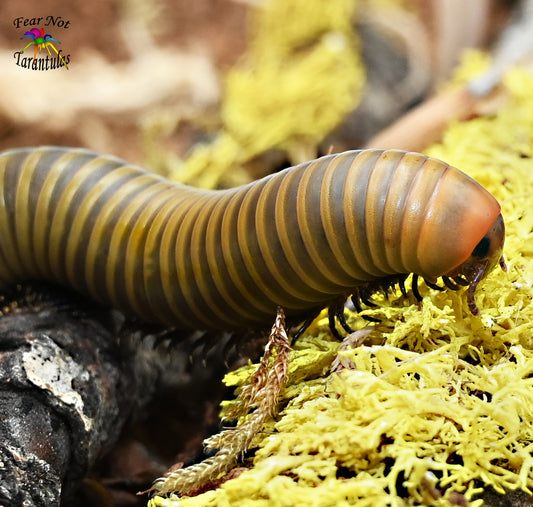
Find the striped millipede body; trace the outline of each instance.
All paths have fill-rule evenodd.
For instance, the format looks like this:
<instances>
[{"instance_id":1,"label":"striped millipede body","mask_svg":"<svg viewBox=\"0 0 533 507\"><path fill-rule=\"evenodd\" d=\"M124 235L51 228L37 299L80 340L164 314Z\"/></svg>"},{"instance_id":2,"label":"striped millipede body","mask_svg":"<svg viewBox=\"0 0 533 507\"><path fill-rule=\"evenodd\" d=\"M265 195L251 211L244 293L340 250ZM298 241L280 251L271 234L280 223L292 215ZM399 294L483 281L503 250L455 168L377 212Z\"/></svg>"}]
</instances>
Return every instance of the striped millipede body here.
<instances>
[{"instance_id":1,"label":"striped millipede body","mask_svg":"<svg viewBox=\"0 0 533 507\"><path fill-rule=\"evenodd\" d=\"M473 294L478 283L501 257L505 231L498 202L479 184L455 168L424 155L393 150L363 150L331 155L307 162L235 189L207 191L176 184L111 156L104 156L82 149L43 147L11 150L0 154L0 284L7 285L26 280L48 280L63 284L146 321L190 329L223 329L267 326L272 322L279 304L294 323L303 320L325 307L335 308L351 294L367 294L403 280L412 272L433 284L441 275L447 284L467 283L470 310L477 312Z\"/></svg>"}]
</instances>

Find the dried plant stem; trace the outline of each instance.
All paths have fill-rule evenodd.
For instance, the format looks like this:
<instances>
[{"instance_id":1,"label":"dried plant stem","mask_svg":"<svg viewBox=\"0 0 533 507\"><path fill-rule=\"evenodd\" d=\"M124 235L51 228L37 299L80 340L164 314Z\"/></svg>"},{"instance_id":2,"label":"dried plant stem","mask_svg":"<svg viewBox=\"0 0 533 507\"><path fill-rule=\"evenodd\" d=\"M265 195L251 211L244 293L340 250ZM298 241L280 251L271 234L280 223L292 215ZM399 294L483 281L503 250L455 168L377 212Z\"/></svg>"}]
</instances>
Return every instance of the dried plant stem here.
<instances>
[{"instance_id":1,"label":"dried plant stem","mask_svg":"<svg viewBox=\"0 0 533 507\"><path fill-rule=\"evenodd\" d=\"M473 116L488 115L496 112L505 98L505 91L501 89L496 89L486 96L480 97L473 94L466 85L440 93L429 99L410 111L401 118L369 140L365 147L372 148L399 149L422 152L432 144L441 140L445 130L451 122L463 120Z\"/></svg>"},{"instance_id":2,"label":"dried plant stem","mask_svg":"<svg viewBox=\"0 0 533 507\"><path fill-rule=\"evenodd\" d=\"M246 385L242 387L233 409L226 415L226 419L245 417L251 409L256 408L239 427L233 429L225 430L203 442L208 450L219 449L214 456L189 467L170 471L163 477L155 481L150 491L160 495L172 492L188 493L217 478L230 470L235 466L240 455L246 451L255 435L260 431L267 418L271 416L276 406L279 395L287 379L290 347L285 327L285 316L282 308L278 308L276 320L272 328L263 358Z\"/></svg>"}]
</instances>

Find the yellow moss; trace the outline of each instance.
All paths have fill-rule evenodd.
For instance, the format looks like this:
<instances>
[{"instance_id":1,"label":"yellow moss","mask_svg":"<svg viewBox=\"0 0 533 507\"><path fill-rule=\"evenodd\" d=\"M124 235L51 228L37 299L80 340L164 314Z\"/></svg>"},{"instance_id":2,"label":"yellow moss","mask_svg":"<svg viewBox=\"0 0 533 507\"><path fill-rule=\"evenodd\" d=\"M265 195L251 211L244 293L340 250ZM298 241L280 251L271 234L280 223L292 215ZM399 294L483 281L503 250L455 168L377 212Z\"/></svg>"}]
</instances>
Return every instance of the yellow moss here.
<instances>
[{"instance_id":1,"label":"yellow moss","mask_svg":"<svg viewBox=\"0 0 533 507\"><path fill-rule=\"evenodd\" d=\"M496 269L479 288L476 299L483 314L478 318L469 314L463 294L451 291L435 292L421 287L425 299L420 305L397 294L388 302L377 296L380 307L364 312L382 319L361 347L339 351L340 345L329 338L326 319L296 344L291 356L290 379L281 401L282 410L255 442L259 447L247 472L214 490L192 498L154 498L151 506L215 506L356 505L360 506L451 505L450 495L463 494L469 500L490 485L498 492L519 488L526 490L533 487L533 285L533 75L519 69L509 72L504 80L510 96L496 116L452 124L441 142L427 152L457 166L485 185L501 202L507 230L505 252L509 272ZM251 367L228 375L227 384L240 385ZM342 367L334 373L328 368L337 353ZM358 329L365 325L360 316L352 315L349 322Z\"/></svg>"},{"instance_id":2,"label":"yellow moss","mask_svg":"<svg viewBox=\"0 0 533 507\"><path fill-rule=\"evenodd\" d=\"M171 175L173 179L207 188L222 184L241 184L246 177L243 168L245 162L269 149L280 148L292 153L303 153L306 160L315 156L315 146L357 105L364 81L364 73L352 24L356 4L355 0L269 0L257 8L252 19L252 36L249 52L244 62L227 73L221 114L223 127L213 144L195 147L188 160Z\"/></svg>"},{"instance_id":3,"label":"yellow moss","mask_svg":"<svg viewBox=\"0 0 533 507\"><path fill-rule=\"evenodd\" d=\"M487 71L491 63L491 58L488 53L477 50L465 50L461 57L461 64L454 70L452 79L445 86L454 86L459 84L463 84L480 75Z\"/></svg>"}]
</instances>

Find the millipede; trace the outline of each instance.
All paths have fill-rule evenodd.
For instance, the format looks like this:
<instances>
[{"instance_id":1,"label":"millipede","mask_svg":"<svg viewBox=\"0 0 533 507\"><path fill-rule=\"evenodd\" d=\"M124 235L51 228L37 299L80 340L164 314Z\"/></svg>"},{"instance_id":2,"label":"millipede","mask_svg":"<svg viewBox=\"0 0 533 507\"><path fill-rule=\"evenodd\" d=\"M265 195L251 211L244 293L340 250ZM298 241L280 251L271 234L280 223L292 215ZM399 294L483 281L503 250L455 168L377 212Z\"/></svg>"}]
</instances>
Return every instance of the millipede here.
<instances>
[{"instance_id":1,"label":"millipede","mask_svg":"<svg viewBox=\"0 0 533 507\"><path fill-rule=\"evenodd\" d=\"M43 280L61 284L147 322L188 329L235 329L267 327L274 319L278 305L285 309L289 323L309 323L323 308L329 308L330 326L337 336L336 319L348 331L344 316L344 302L351 296L357 309L374 292L399 284L403 292L406 277L413 273L412 290L419 300L418 279L422 278L432 288L440 278L451 290L466 285L468 305L473 314L479 313L474 296L478 284L497 263L503 264L504 223L497 200L475 180L448 164L422 154L393 150L368 149L328 155L275 173L243 186L225 190L203 190L175 183L119 159L83 149L44 147L16 149L0 153L0 284L5 287L26 280Z\"/></svg>"}]
</instances>

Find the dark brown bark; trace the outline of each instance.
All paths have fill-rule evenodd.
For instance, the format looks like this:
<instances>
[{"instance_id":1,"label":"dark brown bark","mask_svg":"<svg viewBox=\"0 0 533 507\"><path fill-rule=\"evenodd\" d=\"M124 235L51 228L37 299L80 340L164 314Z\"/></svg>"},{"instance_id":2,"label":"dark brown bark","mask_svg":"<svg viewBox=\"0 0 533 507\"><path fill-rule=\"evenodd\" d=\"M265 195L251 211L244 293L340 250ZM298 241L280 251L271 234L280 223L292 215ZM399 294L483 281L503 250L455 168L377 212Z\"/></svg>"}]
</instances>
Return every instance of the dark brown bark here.
<instances>
[{"instance_id":1,"label":"dark brown bark","mask_svg":"<svg viewBox=\"0 0 533 507\"><path fill-rule=\"evenodd\" d=\"M79 505L80 499L94 494L91 481L81 497L75 490L97 461L117 440L125 426L129 430L111 459L100 461L95 476L110 497L120 498L127 491L131 501L135 501L134 492L148 487L170 464L182 460L188 463L201 449L201 443L218 422L218 404L225 391L220 381L230 362L233 366L242 358L256 355L263 344L263 339L239 339L228 334L210 336L205 334L162 331L125 321L119 313L98 306L70 293L48 287L21 289L0 301L4 308L0 321L0 507ZM130 458L133 453L137 459L133 464ZM90 505L101 505L91 500Z\"/></svg>"},{"instance_id":2,"label":"dark brown bark","mask_svg":"<svg viewBox=\"0 0 533 507\"><path fill-rule=\"evenodd\" d=\"M47 301L37 297L30 305L20 304L0 319L0 505L7 506L33 505L50 507L59 504L60 498L69 494L101 452L117 438L125 419L134 409L137 378L134 369L128 366L135 354L127 340L118 340L111 313L77 302L67 302L64 298L46 297ZM102 321L103 314L108 322Z\"/></svg>"}]
</instances>

